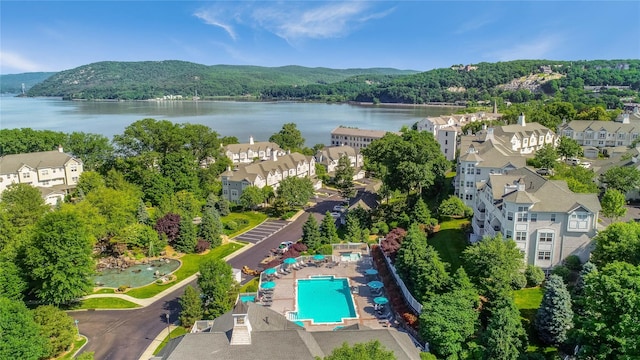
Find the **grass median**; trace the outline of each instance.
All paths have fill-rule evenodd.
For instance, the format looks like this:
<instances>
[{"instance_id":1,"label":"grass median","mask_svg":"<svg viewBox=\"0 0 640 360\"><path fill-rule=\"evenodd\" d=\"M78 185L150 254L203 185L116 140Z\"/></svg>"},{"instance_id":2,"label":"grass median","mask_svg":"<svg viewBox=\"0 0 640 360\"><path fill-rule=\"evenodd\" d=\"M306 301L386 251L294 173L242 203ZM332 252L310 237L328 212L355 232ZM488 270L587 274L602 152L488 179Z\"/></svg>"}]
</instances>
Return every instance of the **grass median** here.
<instances>
[{"instance_id":1,"label":"grass median","mask_svg":"<svg viewBox=\"0 0 640 360\"><path fill-rule=\"evenodd\" d=\"M169 288L199 271L200 262L208 258L212 258L221 259L231 254L246 245L240 243L232 242L211 250L205 254L187 254L179 258L182 264L178 270L172 274L176 275L176 280L167 284L158 284L154 283L146 286L132 289L126 292L127 295L141 299L152 297Z\"/></svg>"},{"instance_id":2,"label":"grass median","mask_svg":"<svg viewBox=\"0 0 640 360\"><path fill-rule=\"evenodd\" d=\"M171 331L169 336L165 337L161 343L155 350L152 355L157 355L167 344L170 338L173 339L188 333L187 329L181 326L178 326L178 327Z\"/></svg>"},{"instance_id":3,"label":"grass median","mask_svg":"<svg viewBox=\"0 0 640 360\"><path fill-rule=\"evenodd\" d=\"M139 307L139 305L129 301L120 298L112 297L106 297L102 298L89 298L81 301L80 305L75 309L128 309L135 308Z\"/></svg>"}]
</instances>

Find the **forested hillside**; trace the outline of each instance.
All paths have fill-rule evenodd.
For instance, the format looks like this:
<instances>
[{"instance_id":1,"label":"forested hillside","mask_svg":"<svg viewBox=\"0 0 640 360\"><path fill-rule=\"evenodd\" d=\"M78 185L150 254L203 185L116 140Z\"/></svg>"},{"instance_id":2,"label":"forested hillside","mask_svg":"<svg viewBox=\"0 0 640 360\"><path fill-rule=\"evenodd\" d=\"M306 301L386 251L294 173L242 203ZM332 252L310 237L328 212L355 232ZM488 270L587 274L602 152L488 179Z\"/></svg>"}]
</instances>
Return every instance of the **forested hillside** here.
<instances>
[{"instance_id":1,"label":"forested hillside","mask_svg":"<svg viewBox=\"0 0 640 360\"><path fill-rule=\"evenodd\" d=\"M31 73L15 74L4 75L0 75L0 93L9 94L20 94L22 91L22 84L24 84L26 90L28 90L35 85L45 80L56 73L54 72L35 72Z\"/></svg>"},{"instance_id":2,"label":"forested hillside","mask_svg":"<svg viewBox=\"0 0 640 360\"><path fill-rule=\"evenodd\" d=\"M258 95L263 88L276 85L301 86L312 84L328 84L340 81L356 75L367 74L398 75L416 73L413 71L381 68L363 69L343 69L311 68L292 66L272 68L253 66L243 66L221 65L209 66L180 61L146 62L101 62L87 65L58 73L28 91L28 96L59 96L67 98L90 99L119 99L138 100L162 97L166 95L181 95L189 98L197 94L201 97Z\"/></svg>"}]
</instances>

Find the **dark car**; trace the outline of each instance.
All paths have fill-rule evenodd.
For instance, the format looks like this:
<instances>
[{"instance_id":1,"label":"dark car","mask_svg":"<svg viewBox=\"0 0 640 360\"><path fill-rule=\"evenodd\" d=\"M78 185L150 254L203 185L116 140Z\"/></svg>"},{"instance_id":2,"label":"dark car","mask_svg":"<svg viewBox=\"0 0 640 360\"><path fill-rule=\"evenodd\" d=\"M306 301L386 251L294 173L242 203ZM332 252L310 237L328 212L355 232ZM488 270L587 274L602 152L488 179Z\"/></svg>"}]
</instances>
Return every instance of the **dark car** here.
<instances>
[{"instance_id":1,"label":"dark car","mask_svg":"<svg viewBox=\"0 0 640 360\"><path fill-rule=\"evenodd\" d=\"M540 175L546 175L544 176L551 175L551 170L547 168L541 168L536 170L536 173Z\"/></svg>"}]
</instances>

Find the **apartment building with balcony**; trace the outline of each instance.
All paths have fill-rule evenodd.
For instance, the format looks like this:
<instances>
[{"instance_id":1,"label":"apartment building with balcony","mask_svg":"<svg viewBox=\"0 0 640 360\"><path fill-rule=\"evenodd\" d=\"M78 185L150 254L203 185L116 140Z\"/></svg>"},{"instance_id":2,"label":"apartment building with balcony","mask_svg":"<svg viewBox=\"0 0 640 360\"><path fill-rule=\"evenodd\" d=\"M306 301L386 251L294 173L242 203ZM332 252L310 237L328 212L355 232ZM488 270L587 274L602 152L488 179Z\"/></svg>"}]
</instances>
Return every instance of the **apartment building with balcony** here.
<instances>
[{"instance_id":1,"label":"apartment building with balcony","mask_svg":"<svg viewBox=\"0 0 640 360\"><path fill-rule=\"evenodd\" d=\"M495 236L499 234L516 242L517 246L524 254L526 263L549 269L558 265L570 255L578 255L583 261L587 261L592 248L590 239L596 234L600 205L596 194L586 194L572 193L564 180L548 180L526 167L490 175L488 180L479 185L477 196L473 204L474 214L472 221L473 232L471 242L481 241L483 236Z\"/></svg>"},{"instance_id":2,"label":"apartment building with balcony","mask_svg":"<svg viewBox=\"0 0 640 360\"><path fill-rule=\"evenodd\" d=\"M581 146L598 148L611 147L626 147L631 145L638 137L640 133L640 126L629 122L629 114L623 114L617 121L599 121L577 120L564 124L559 127L559 134L574 140Z\"/></svg>"},{"instance_id":3,"label":"apartment building with balcony","mask_svg":"<svg viewBox=\"0 0 640 360\"><path fill-rule=\"evenodd\" d=\"M329 176L333 177L334 175L340 159L345 156L349 158L350 165L354 170L354 180L363 178L365 174L362 168L364 162L363 155L356 149L350 146L330 146L318 151L315 156L316 163L322 165L326 170Z\"/></svg>"},{"instance_id":4,"label":"apartment building with balcony","mask_svg":"<svg viewBox=\"0 0 640 360\"><path fill-rule=\"evenodd\" d=\"M382 138L389 131L383 130L374 130L362 129L339 126L331 131L331 146L350 146L358 150L365 148L373 141Z\"/></svg>"},{"instance_id":5,"label":"apartment building with balcony","mask_svg":"<svg viewBox=\"0 0 640 360\"><path fill-rule=\"evenodd\" d=\"M285 155L286 153L278 144L271 142L255 142L253 136L251 136L248 143L236 144L231 144L224 146L224 154L234 163L250 163L259 160L257 161L271 160L273 152L274 153L279 156Z\"/></svg>"}]
</instances>

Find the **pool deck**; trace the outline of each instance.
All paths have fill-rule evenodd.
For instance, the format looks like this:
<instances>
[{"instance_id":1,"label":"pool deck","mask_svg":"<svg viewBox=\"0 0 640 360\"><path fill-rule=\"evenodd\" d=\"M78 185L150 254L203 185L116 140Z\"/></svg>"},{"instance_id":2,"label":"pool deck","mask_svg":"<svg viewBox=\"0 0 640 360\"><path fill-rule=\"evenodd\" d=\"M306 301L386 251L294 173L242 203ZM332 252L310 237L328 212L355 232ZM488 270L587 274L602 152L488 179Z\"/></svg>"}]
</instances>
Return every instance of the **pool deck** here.
<instances>
[{"instance_id":1,"label":"pool deck","mask_svg":"<svg viewBox=\"0 0 640 360\"><path fill-rule=\"evenodd\" d=\"M309 321L302 321L307 331L323 331L332 330L337 326L347 326L357 324L363 325L373 329L386 327L376 316L373 300L374 296L367 285L368 282L377 279L370 276L365 276L364 271L371 268L371 257L364 257L359 262L341 262L335 267L309 265L298 270L293 269L289 275L278 274L280 278L268 279L275 282L276 286L273 290L271 309L284 315L291 311L296 311L296 279L306 279L312 276L334 276L338 278L348 278L351 288L357 290L351 292L359 319L352 319L346 320L342 323L328 324L313 324Z\"/></svg>"}]
</instances>

